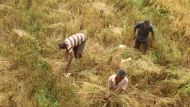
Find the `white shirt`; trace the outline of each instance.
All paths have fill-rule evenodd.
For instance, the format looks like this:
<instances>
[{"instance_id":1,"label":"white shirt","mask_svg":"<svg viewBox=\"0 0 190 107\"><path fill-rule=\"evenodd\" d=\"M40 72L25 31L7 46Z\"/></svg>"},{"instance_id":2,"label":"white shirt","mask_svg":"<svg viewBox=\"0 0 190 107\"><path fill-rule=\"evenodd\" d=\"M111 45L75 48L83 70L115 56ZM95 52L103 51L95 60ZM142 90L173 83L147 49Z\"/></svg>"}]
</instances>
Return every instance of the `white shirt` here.
<instances>
[{"instance_id":1,"label":"white shirt","mask_svg":"<svg viewBox=\"0 0 190 107\"><path fill-rule=\"evenodd\" d=\"M127 87L128 83L128 79L126 77L118 83L118 85L115 84L115 79L116 75L111 75L113 76L110 76L108 80L108 84L109 88L113 87L117 89L115 90L121 89L125 90Z\"/></svg>"}]
</instances>

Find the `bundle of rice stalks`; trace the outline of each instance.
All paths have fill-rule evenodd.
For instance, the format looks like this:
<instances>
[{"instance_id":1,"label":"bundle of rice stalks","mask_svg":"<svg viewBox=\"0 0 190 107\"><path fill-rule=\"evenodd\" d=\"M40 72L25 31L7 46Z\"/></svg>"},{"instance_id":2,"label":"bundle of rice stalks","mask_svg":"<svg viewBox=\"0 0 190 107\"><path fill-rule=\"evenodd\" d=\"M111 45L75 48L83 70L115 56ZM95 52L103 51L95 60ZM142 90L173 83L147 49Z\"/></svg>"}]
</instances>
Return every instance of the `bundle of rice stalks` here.
<instances>
[{"instance_id":1,"label":"bundle of rice stalks","mask_svg":"<svg viewBox=\"0 0 190 107\"><path fill-rule=\"evenodd\" d=\"M131 79L132 83L137 84L145 88L147 85L153 85L160 81L164 80L168 80L173 78L177 78L176 74L174 74L171 72L158 72L144 71L144 72L133 74L131 74Z\"/></svg>"},{"instance_id":2,"label":"bundle of rice stalks","mask_svg":"<svg viewBox=\"0 0 190 107\"><path fill-rule=\"evenodd\" d=\"M107 29L103 30L99 35L97 35L98 40L100 41L103 46L108 47L112 46L117 45L120 43L121 43L121 34L120 36L115 34L111 29Z\"/></svg>"},{"instance_id":3,"label":"bundle of rice stalks","mask_svg":"<svg viewBox=\"0 0 190 107\"><path fill-rule=\"evenodd\" d=\"M84 106L82 107L92 107L103 106L104 102L104 97L106 90L105 88L97 85L86 82L84 82L82 86L82 88L79 92L79 93L81 96L80 101L81 99L81 101Z\"/></svg>"},{"instance_id":4,"label":"bundle of rice stalks","mask_svg":"<svg viewBox=\"0 0 190 107\"><path fill-rule=\"evenodd\" d=\"M84 82L82 86L82 88L79 92L80 95L81 93L81 100L84 105L84 107L100 107L104 105L104 106L107 105L109 107L127 107L130 103L130 99L125 95L120 95L117 93L116 93L111 97L109 102L106 105L104 100L104 96L107 94L105 93L110 91L109 90L105 88L104 87L89 83L85 82ZM89 102L84 102L84 101L88 101Z\"/></svg>"},{"instance_id":5,"label":"bundle of rice stalks","mask_svg":"<svg viewBox=\"0 0 190 107\"><path fill-rule=\"evenodd\" d=\"M110 99L110 102L109 103L111 104L107 104L111 107L127 107L131 104L130 100L131 102L131 99L125 95L118 95L117 94L113 95Z\"/></svg>"}]
</instances>

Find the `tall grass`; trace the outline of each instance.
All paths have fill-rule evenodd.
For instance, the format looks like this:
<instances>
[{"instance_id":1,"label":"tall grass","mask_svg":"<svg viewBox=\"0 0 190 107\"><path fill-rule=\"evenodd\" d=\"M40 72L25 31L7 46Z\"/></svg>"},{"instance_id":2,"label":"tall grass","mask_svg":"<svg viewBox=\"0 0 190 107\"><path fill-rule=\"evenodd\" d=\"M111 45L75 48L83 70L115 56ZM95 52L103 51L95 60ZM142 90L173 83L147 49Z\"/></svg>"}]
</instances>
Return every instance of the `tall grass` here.
<instances>
[{"instance_id":1,"label":"tall grass","mask_svg":"<svg viewBox=\"0 0 190 107\"><path fill-rule=\"evenodd\" d=\"M189 22L187 20L189 16L189 11L188 0L180 1L170 0L166 2L165 2L161 0L157 0L155 1L151 1L157 9L158 8L163 8L167 10L168 10L169 14L170 14L169 18L171 23L169 23L169 25L172 29L172 33L173 32L171 36L169 35L170 36L172 40L176 41L176 42L178 46L181 50L182 51L184 52L189 45L189 26L188 28Z\"/></svg>"},{"instance_id":2,"label":"tall grass","mask_svg":"<svg viewBox=\"0 0 190 107\"><path fill-rule=\"evenodd\" d=\"M162 101L160 97L176 97L170 100L172 104L179 102L179 107L184 104L188 106L189 89L188 72L183 69L176 74L173 69L168 71L165 70L161 71L162 66L172 67L173 66L189 66L190 61L188 43L189 36L188 31L188 21L187 23L189 8L188 1L184 0L180 2L172 0L166 1L158 0L154 1L138 0L75 0L13 0L4 0L0 2L0 32L1 36L0 51L0 57L7 59L8 65L1 64L3 69L0 68L0 97L0 106L6 107L11 106L26 107L61 107L65 106L70 107L98 106L104 104L103 97L107 89L107 81L108 77L121 67L121 63L121 58L126 59L131 57L132 61L122 66L128 70L129 86L128 96L122 95L115 95L111 100L111 106L140 106L140 103L145 102L145 106L152 106L162 104L167 106L167 102ZM75 33L79 32L81 27L87 30L88 43L83 59L73 61L70 70L74 75L71 79L63 77L59 74L64 72L63 69L54 70L56 66L51 64L51 60L66 62L65 61L60 51L58 51L57 43L61 40ZM151 20L155 26L156 38L156 46L150 50L150 51L145 57L138 51L128 48L124 51L116 48L122 43L132 47L134 41L132 41L134 24L138 21L141 21L147 18ZM114 32L113 28L122 29L118 34ZM146 95L148 97L141 98ZM169 3L167 6L165 2ZM171 86L173 90L170 90Z\"/></svg>"}]
</instances>

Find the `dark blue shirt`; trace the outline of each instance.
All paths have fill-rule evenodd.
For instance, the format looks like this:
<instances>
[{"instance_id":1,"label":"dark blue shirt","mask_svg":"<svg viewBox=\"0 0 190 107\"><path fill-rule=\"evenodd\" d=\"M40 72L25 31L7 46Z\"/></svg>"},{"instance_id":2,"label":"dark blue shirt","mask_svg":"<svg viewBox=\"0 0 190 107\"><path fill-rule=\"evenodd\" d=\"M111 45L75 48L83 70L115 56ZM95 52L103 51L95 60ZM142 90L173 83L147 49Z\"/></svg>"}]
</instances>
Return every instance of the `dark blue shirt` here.
<instances>
[{"instance_id":1,"label":"dark blue shirt","mask_svg":"<svg viewBox=\"0 0 190 107\"><path fill-rule=\"evenodd\" d=\"M144 41L148 41L148 38L149 32L155 32L153 30L153 26L150 24L149 24L147 29L145 29L144 24L144 22L140 22L136 24L135 28L138 29L137 40Z\"/></svg>"}]
</instances>

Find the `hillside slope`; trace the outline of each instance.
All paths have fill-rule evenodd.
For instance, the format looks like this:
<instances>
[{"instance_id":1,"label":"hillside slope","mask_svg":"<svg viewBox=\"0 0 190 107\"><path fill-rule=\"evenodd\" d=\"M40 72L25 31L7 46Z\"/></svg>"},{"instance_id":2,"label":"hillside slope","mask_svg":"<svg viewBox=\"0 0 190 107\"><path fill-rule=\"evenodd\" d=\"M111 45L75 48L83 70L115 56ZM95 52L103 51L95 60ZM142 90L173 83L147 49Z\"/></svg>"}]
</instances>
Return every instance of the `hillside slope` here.
<instances>
[{"instance_id":1,"label":"hillside slope","mask_svg":"<svg viewBox=\"0 0 190 107\"><path fill-rule=\"evenodd\" d=\"M166 5L164 0L151 0L149 1L143 0L71 0L3 0L0 3L0 41L0 107L101 107L105 104L103 97L107 91L107 80L110 75L116 72L119 68L123 68L127 70L127 76L129 79L128 91L127 95L114 95L111 99L111 107L190 107L190 52L188 20L189 12L189 0L181 0L180 3L174 0L168 0ZM88 39L85 53L83 59L73 61L69 70L73 75L69 78L63 76L65 60L63 51L58 50L57 44L65 38L75 33L79 32L81 26L87 29L87 33ZM135 23L146 19L151 20L154 26L156 35L156 43L145 56L140 51L133 48L133 27ZM126 48L119 48L120 43L126 45ZM177 17L179 13L181 16Z\"/></svg>"}]
</instances>

